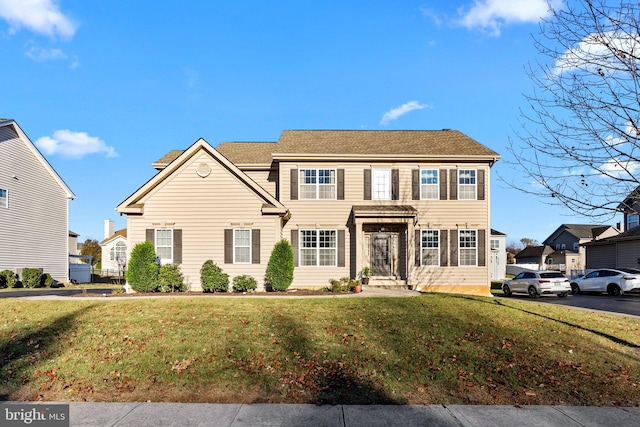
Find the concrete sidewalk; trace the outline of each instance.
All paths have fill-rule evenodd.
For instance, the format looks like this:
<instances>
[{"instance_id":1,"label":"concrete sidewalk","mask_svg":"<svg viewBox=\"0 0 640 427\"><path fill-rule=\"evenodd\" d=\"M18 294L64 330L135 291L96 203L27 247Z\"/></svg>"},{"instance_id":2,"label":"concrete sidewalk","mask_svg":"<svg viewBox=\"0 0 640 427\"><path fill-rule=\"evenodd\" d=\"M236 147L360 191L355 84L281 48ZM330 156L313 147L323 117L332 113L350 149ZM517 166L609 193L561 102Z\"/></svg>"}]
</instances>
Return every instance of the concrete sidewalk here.
<instances>
[{"instance_id":1,"label":"concrete sidewalk","mask_svg":"<svg viewBox=\"0 0 640 427\"><path fill-rule=\"evenodd\" d=\"M98 427L107 426L155 426L218 426L222 427L259 426L343 427L402 426L516 426L520 427L563 426L608 426L623 427L640 425L640 408L545 406L512 406L416 405L321 405L295 404L238 404L156 403L94 403L70 402L70 425ZM9 405L28 402L0 402L0 412Z\"/></svg>"}]
</instances>

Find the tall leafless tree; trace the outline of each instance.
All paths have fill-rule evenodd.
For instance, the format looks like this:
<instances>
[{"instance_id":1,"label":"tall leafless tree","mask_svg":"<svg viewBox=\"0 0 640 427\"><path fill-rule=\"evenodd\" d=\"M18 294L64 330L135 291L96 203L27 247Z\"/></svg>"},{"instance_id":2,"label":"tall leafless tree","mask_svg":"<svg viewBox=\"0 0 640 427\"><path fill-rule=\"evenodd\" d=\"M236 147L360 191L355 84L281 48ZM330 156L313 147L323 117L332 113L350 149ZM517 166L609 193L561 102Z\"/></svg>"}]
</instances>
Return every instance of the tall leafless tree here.
<instances>
[{"instance_id":1,"label":"tall leafless tree","mask_svg":"<svg viewBox=\"0 0 640 427\"><path fill-rule=\"evenodd\" d=\"M534 37L535 47L542 56L536 64L529 67L528 72L534 84L533 92L526 96L528 108L522 110L522 119L509 148L513 158L509 162L524 174L525 180L515 186L525 192L548 198L547 202L565 206L576 213L596 218L612 215L621 210L621 203L640 185L640 2L614 0L579 0L564 3L561 8L555 9L550 5L551 15L540 24L540 33Z\"/></svg>"}]
</instances>

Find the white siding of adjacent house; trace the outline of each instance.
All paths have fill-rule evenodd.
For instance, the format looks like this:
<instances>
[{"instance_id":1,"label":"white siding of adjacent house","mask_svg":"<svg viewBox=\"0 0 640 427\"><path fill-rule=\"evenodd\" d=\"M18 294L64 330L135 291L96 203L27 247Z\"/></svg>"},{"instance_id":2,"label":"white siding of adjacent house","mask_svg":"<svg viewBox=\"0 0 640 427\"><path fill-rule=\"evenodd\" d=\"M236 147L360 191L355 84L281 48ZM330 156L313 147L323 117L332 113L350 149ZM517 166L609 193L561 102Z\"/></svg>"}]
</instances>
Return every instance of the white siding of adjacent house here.
<instances>
[{"instance_id":1,"label":"white siding of adjacent house","mask_svg":"<svg viewBox=\"0 0 640 427\"><path fill-rule=\"evenodd\" d=\"M69 242L68 229L68 195L56 180L28 146L29 142L18 137L11 125L0 127L0 188L8 190L9 204L8 208L0 208L0 270L8 269L13 270L27 268L41 268L55 279L64 282L68 281L68 246Z\"/></svg>"},{"instance_id":2,"label":"white siding of adjacent house","mask_svg":"<svg viewBox=\"0 0 640 427\"><path fill-rule=\"evenodd\" d=\"M490 172L487 164L463 164L465 165L430 163L378 163L356 162L330 163L311 162L280 162L280 177L279 188L280 200L291 211L291 218L284 227L283 236L289 240L292 229L313 228L332 228L345 230L345 267L296 267L294 278L294 286L305 287L320 287L328 285L329 280L351 275L352 269L350 263L351 236L348 226L351 210L354 205L410 205L419 210L417 228L435 228L451 230L464 228L486 230L485 245L486 265L482 267L446 267L428 268L416 267L413 255L414 242L414 233L408 233L407 251L409 257L407 263L411 283L421 289L428 290L488 294L490 281L489 260L490 226L489 228ZM465 169L477 168L485 170L485 200L412 200L412 170L421 168L454 169L458 166ZM290 170L305 168L329 168L344 169L345 200L291 200L290 181ZM400 186L399 200L364 200L364 168L378 168L399 169Z\"/></svg>"},{"instance_id":3,"label":"white siding of adjacent house","mask_svg":"<svg viewBox=\"0 0 640 427\"><path fill-rule=\"evenodd\" d=\"M144 215L127 215L128 251L129 255L135 244L146 240L145 230L162 227L167 227L182 230L182 261L181 268L186 282L192 290L200 290L200 269L206 260L211 259L229 275L231 280L236 276L245 274L253 276L261 287L271 251L276 242L280 239L280 218L276 215L262 215L261 211L264 201L234 175L224 168L205 151L199 151L140 201L144 206ZM224 264L224 229L243 228L260 229L261 236L260 255L260 264ZM203 162L211 168L211 173L203 178L197 174L197 170Z\"/></svg>"},{"instance_id":4,"label":"white siding of adjacent house","mask_svg":"<svg viewBox=\"0 0 640 427\"><path fill-rule=\"evenodd\" d=\"M118 274L119 270L119 266L116 260L111 260L111 249L115 247L120 241L126 245L127 245L127 239L120 235L115 237L101 246L101 266L103 275L114 276ZM126 250L129 250L128 246Z\"/></svg>"}]
</instances>

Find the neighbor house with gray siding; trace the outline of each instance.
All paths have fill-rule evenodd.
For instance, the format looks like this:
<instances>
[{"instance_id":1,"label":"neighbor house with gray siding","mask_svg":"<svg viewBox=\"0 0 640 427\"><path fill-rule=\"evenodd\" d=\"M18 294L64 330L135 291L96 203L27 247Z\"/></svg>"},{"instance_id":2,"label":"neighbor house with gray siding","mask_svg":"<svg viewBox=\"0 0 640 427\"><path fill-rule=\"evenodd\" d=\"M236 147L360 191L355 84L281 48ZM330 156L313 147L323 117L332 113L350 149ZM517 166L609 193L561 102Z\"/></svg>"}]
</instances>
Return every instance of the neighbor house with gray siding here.
<instances>
[{"instance_id":1,"label":"neighbor house with gray siding","mask_svg":"<svg viewBox=\"0 0 640 427\"><path fill-rule=\"evenodd\" d=\"M151 240L162 263L179 263L191 290L200 289L199 272L204 261L212 259L231 277L250 273L261 285L272 248L282 238L289 240L294 249L295 265L293 288L320 288L328 285L329 280L344 277L359 278L364 267L370 267L372 274L370 285L400 285L422 290L490 295L490 168L501 156L459 131L360 131L288 130L283 132L277 142L223 142L215 148L201 138L186 150L174 150L152 164L159 172L117 207L117 211L127 216L128 254L136 243Z\"/></svg>"},{"instance_id":2,"label":"neighbor house with gray siding","mask_svg":"<svg viewBox=\"0 0 640 427\"><path fill-rule=\"evenodd\" d=\"M69 201L75 198L74 194L14 120L0 119L0 270L8 269L19 273L25 268L40 268L45 273L49 273L57 281L68 282L69 254L69 240L68 219Z\"/></svg>"}]
</instances>

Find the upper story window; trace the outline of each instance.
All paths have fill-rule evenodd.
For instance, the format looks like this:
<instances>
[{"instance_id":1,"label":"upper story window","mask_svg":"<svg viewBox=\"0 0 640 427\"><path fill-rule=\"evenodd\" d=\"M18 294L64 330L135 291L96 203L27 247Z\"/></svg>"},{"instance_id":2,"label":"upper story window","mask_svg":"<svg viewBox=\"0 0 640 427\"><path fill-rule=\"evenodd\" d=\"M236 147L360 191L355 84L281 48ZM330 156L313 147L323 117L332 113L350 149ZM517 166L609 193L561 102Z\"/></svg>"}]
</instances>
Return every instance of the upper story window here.
<instances>
[{"instance_id":1,"label":"upper story window","mask_svg":"<svg viewBox=\"0 0 640 427\"><path fill-rule=\"evenodd\" d=\"M372 169L372 200L391 200L391 169Z\"/></svg>"},{"instance_id":2,"label":"upper story window","mask_svg":"<svg viewBox=\"0 0 640 427\"><path fill-rule=\"evenodd\" d=\"M627 217L626 231L637 226L640 225L640 215L636 214L628 214ZM1 207L1 203L0 201L0 205Z\"/></svg>"},{"instance_id":3,"label":"upper story window","mask_svg":"<svg viewBox=\"0 0 640 427\"><path fill-rule=\"evenodd\" d=\"M336 169L299 169L300 199L336 199Z\"/></svg>"},{"instance_id":4,"label":"upper story window","mask_svg":"<svg viewBox=\"0 0 640 427\"><path fill-rule=\"evenodd\" d=\"M421 266L440 266L439 254L440 256L439 243L440 240L439 235L439 230L431 229L426 230L421 230Z\"/></svg>"},{"instance_id":5,"label":"upper story window","mask_svg":"<svg viewBox=\"0 0 640 427\"><path fill-rule=\"evenodd\" d=\"M8 206L8 191L5 189L0 188L0 208L7 208Z\"/></svg>"},{"instance_id":6,"label":"upper story window","mask_svg":"<svg viewBox=\"0 0 640 427\"><path fill-rule=\"evenodd\" d=\"M155 229L155 246L156 254L162 264L169 264L173 263L173 229L168 228Z\"/></svg>"},{"instance_id":7,"label":"upper story window","mask_svg":"<svg viewBox=\"0 0 640 427\"><path fill-rule=\"evenodd\" d=\"M477 230L461 229L458 234L459 254L459 266L477 266Z\"/></svg>"},{"instance_id":8,"label":"upper story window","mask_svg":"<svg viewBox=\"0 0 640 427\"><path fill-rule=\"evenodd\" d=\"M573 251L575 252L579 252L579 243L577 242L573 244Z\"/></svg>"},{"instance_id":9,"label":"upper story window","mask_svg":"<svg viewBox=\"0 0 640 427\"><path fill-rule=\"evenodd\" d=\"M495 239L491 239L490 242L490 249L493 250L499 250L500 248L499 240Z\"/></svg>"},{"instance_id":10,"label":"upper story window","mask_svg":"<svg viewBox=\"0 0 640 427\"><path fill-rule=\"evenodd\" d=\"M337 266L337 231L329 229L309 229L299 231L300 251L299 256L300 266Z\"/></svg>"},{"instance_id":11,"label":"upper story window","mask_svg":"<svg viewBox=\"0 0 640 427\"><path fill-rule=\"evenodd\" d=\"M234 264L247 264L251 263L251 250L252 246L251 239L251 229L233 229L233 260Z\"/></svg>"},{"instance_id":12,"label":"upper story window","mask_svg":"<svg viewBox=\"0 0 640 427\"><path fill-rule=\"evenodd\" d=\"M458 172L458 199L463 200L475 200L476 198L477 192L476 188L477 184L476 179L476 169L460 169Z\"/></svg>"},{"instance_id":13,"label":"upper story window","mask_svg":"<svg viewBox=\"0 0 640 427\"><path fill-rule=\"evenodd\" d=\"M422 169L420 172L420 189L421 199L426 200L435 200L439 199L439 177L437 169Z\"/></svg>"}]
</instances>

